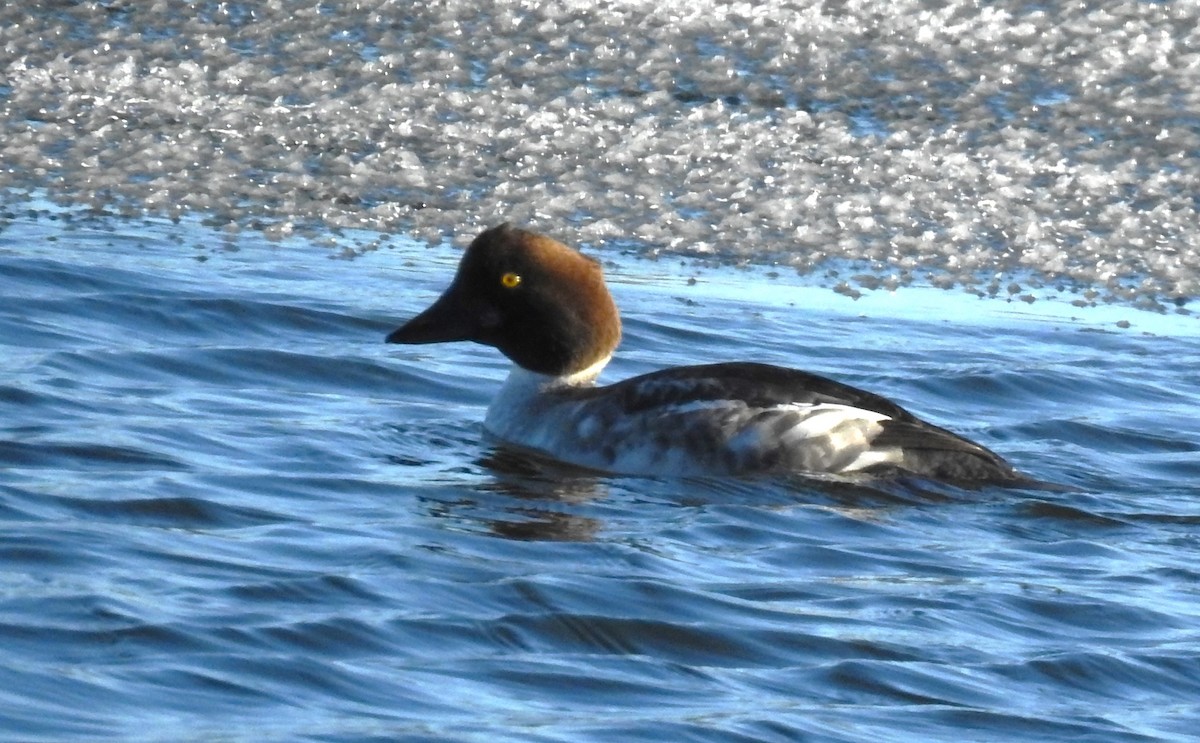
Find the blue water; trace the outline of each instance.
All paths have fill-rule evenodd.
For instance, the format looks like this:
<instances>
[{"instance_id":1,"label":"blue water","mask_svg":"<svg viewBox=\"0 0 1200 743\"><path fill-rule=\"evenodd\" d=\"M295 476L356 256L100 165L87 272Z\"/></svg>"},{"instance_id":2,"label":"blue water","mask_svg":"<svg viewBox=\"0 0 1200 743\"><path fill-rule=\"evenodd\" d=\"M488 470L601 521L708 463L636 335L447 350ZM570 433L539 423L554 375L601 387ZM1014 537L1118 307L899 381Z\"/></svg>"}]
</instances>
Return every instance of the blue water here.
<instances>
[{"instance_id":1,"label":"blue water","mask_svg":"<svg viewBox=\"0 0 1200 743\"><path fill-rule=\"evenodd\" d=\"M1074 487L1076 491L965 490L916 484L842 487L791 479L655 479L582 475L515 458L484 439L479 423L507 362L483 346L388 347L383 335L429 302L450 278L458 252L395 238L351 261L336 249L223 232L192 222L97 219L16 207L0 233L0 732L3 740L236 741L1193 741L1200 716L1200 353L1193 322L1119 309L1132 327L1119 328L1100 310L1058 311L953 293L906 291L857 301L758 273L669 265L602 254L626 323L626 341L605 380L681 363L750 359L794 365L876 390L1003 453L1028 474Z\"/></svg>"}]
</instances>

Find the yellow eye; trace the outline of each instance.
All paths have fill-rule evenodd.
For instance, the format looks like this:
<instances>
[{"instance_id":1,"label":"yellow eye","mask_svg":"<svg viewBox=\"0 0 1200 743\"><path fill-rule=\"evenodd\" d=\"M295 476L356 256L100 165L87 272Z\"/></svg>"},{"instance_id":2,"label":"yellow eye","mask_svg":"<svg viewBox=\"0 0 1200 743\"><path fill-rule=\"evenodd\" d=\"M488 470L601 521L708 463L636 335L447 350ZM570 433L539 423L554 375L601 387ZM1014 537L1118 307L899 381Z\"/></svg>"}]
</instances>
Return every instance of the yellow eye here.
<instances>
[{"instance_id":1,"label":"yellow eye","mask_svg":"<svg viewBox=\"0 0 1200 743\"><path fill-rule=\"evenodd\" d=\"M510 289L517 287L521 282L521 276L512 272L508 272L501 275L500 282L503 287Z\"/></svg>"}]
</instances>

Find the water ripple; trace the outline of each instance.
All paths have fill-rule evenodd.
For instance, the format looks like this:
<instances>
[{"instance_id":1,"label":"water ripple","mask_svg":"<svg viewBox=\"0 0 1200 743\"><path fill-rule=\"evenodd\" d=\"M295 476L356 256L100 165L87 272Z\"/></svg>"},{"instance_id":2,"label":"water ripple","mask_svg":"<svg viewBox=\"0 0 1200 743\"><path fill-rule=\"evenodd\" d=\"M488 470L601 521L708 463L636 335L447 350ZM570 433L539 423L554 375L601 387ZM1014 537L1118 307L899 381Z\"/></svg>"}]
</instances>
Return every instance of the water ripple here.
<instances>
[{"instance_id":1,"label":"water ripple","mask_svg":"<svg viewBox=\"0 0 1200 743\"><path fill-rule=\"evenodd\" d=\"M379 254L348 263L247 240L238 253L180 256L169 226L149 225L132 251L86 239L75 253L61 240L57 260L0 252L0 293L23 301L0 304L5 377L0 393L0 728L21 740L769 740L960 739L1072 741L1188 740L1200 697L1197 504L1194 350L1187 339L1050 330L1044 324L912 322L826 308L784 309L688 288L690 305L668 299L676 289L621 281L652 267L617 265L613 280L628 318L626 348L607 377L722 356L800 365L879 390L1010 455L1033 474L1074 488L969 491L917 481L841 482L801 477L687 479L614 477L555 464L488 439L479 421L507 365L487 349L468 345L396 348L381 343L387 330L431 297L447 276Z\"/></svg>"}]
</instances>

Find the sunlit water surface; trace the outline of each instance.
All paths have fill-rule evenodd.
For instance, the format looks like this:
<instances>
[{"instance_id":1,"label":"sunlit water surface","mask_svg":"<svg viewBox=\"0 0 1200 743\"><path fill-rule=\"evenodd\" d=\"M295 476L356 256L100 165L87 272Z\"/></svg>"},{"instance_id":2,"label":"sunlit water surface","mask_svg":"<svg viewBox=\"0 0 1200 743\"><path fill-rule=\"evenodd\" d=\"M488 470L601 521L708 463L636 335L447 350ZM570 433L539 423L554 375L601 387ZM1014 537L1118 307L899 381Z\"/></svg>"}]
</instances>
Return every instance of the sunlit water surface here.
<instances>
[{"instance_id":1,"label":"sunlit water surface","mask_svg":"<svg viewBox=\"0 0 1200 743\"><path fill-rule=\"evenodd\" d=\"M1200 429L1200 357L1192 319L1137 312L1016 304L953 293L872 293L858 301L761 273L698 269L602 254L626 323L626 341L606 380L676 364L741 359L791 364L876 390L1003 453L1026 472L1076 491L963 490L912 483L863 487L789 479L644 479L565 472L496 451L479 424L507 364L494 350L472 345L387 347L384 334L430 301L450 277L458 251L389 239L386 248L349 261L307 244L270 245L254 234L226 235L192 222L87 219L42 209L11 214L0 240L0 737L11 740L630 741L1062 741L1193 740L1200 713Z\"/></svg>"}]
</instances>

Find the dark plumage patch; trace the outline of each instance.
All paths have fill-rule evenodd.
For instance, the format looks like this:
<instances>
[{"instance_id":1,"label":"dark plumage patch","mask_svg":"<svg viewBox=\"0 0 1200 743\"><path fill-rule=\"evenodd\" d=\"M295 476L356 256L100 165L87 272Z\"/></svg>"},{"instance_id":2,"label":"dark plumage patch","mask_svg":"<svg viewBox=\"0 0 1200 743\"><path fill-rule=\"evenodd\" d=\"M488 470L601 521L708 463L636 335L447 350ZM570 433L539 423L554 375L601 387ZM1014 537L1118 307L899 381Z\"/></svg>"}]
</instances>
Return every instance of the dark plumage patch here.
<instances>
[{"instance_id":1,"label":"dark plumage patch","mask_svg":"<svg viewBox=\"0 0 1200 743\"><path fill-rule=\"evenodd\" d=\"M755 452L730 452L727 445L739 432L760 426L763 440L782 439L804 419L800 412L786 409L790 405L840 405L886 416L877 435L869 441L870 451L901 450L901 463L882 464L867 470L898 469L917 475L953 482L1028 482L1001 457L986 448L918 418L889 399L821 376L776 366L753 363L724 363L674 368L650 373L601 388L570 388L559 393L581 402L603 398L615 402L614 415L627 418L677 414L682 407L707 401L715 404L701 413L704 424L680 429L675 445L686 450L720 457L728 471L813 468L820 463L833 472L850 465L862 451L838 451L829 437L815 437L802 443L801 452L788 452L783 448L766 446ZM733 422L734 405L744 416ZM653 446L664 447L671 443L654 439ZM757 408L764 409L746 418L745 411Z\"/></svg>"},{"instance_id":2,"label":"dark plumage patch","mask_svg":"<svg viewBox=\"0 0 1200 743\"><path fill-rule=\"evenodd\" d=\"M904 409L885 398L816 374L760 363L720 363L673 368L647 374L603 388L606 394L618 395L625 413L636 413L655 408L694 401L732 399L741 401L750 407L766 407L785 404L841 404L875 412L900 420L918 420Z\"/></svg>"},{"instance_id":3,"label":"dark plumage patch","mask_svg":"<svg viewBox=\"0 0 1200 743\"><path fill-rule=\"evenodd\" d=\"M904 455L902 467L907 470L936 479L951 482L987 480L998 481L1025 479L999 455L984 447L939 427L920 421L885 421L883 430L874 443L880 446L892 446L900 448Z\"/></svg>"}]
</instances>

